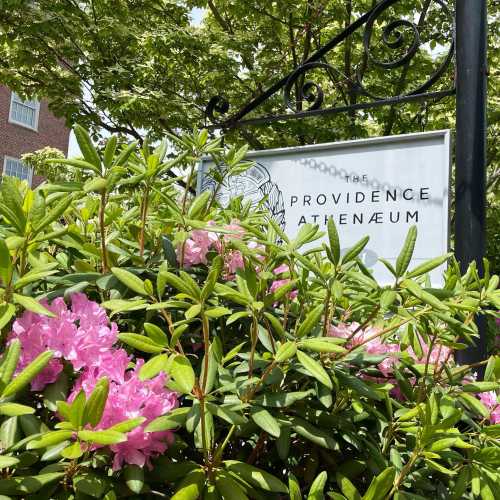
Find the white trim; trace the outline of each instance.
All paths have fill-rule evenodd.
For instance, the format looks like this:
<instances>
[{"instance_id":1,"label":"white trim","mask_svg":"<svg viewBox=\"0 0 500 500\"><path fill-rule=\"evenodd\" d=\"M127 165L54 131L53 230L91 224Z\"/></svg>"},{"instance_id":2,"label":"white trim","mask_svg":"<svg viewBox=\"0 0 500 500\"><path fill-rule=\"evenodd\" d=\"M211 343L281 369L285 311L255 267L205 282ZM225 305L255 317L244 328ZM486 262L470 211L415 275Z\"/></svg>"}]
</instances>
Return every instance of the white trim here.
<instances>
[{"instance_id":1,"label":"white trim","mask_svg":"<svg viewBox=\"0 0 500 500\"><path fill-rule=\"evenodd\" d=\"M6 175L5 173L7 166L7 161L10 160L16 162L18 162L22 164L22 161L18 158L13 157L5 155L4 158L2 170L2 176ZM27 167L23 163L23 166L29 169L28 179L22 179L27 181L29 186L31 187L33 178L33 168L31 167ZM20 179L19 177L15 176L13 176L19 179Z\"/></svg>"},{"instance_id":2,"label":"white trim","mask_svg":"<svg viewBox=\"0 0 500 500\"><path fill-rule=\"evenodd\" d=\"M34 107L24 103L27 101L22 101L20 97L13 91L11 91L11 95L8 121L13 124L38 132L38 127L40 107L40 102L35 99L31 100L35 103ZM21 102L16 104L26 105L24 106L29 107L34 110L34 126L30 126L24 122L16 120L13 116L13 104L15 101L15 96L17 96Z\"/></svg>"}]
</instances>

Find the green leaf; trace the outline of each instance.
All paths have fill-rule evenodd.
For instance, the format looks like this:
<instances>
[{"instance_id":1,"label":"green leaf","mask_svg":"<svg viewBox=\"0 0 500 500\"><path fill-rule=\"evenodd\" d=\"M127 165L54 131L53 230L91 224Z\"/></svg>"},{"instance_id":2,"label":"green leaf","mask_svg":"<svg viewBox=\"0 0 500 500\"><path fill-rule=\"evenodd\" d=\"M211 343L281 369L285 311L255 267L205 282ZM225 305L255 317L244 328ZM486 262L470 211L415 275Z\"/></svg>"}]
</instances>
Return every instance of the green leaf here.
<instances>
[{"instance_id":1,"label":"green leaf","mask_svg":"<svg viewBox=\"0 0 500 500\"><path fill-rule=\"evenodd\" d=\"M0 239L0 279L4 286L11 282L12 263L11 260L10 252L4 239Z\"/></svg>"},{"instance_id":2,"label":"green leaf","mask_svg":"<svg viewBox=\"0 0 500 500\"><path fill-rule=\"evenodd\" d=\"M89 423L93 427L97 426L102 417L107 399L109 390L109 380L105 377L99 380L96 384L93 391L86 402L83 415L83 424Z\"/></svg>"},{"instance_id":3,"label":"green leaf","mask_svg":"<svg viewBox=\"0 0 500 500\"><path fill-rule=\"evenodd\" d=\"M15 314L16 310L15 306L13 304L9 304L5 303L0 305L0 330L4 328L9 322Z\"/></svg>"},{"instance_id":4,"label":"green leaf","mask_svg":"<svg viewBox=\"0 0 500 500\"><path fill-rule=\"evenodd\" d=\"M98 193L102 192L107 189L108 184L108 180L106 178L98 177L96 178L92 178L85 182L82 190L86 193L93 193L91 192Z\"/></svg>"},{"instance_id":5,"label":"green leaf","mask_svg":"<svg viewBox=\"0 0 500 500\"><path fill-rule=\"evenodd\" d=\"M14 457L8 456L0 456L0 469L9 468L7 467L12 467L19 463L19 459Z\"/></svg>"},{"instance_id":6,"label":"green leaf","mask_svg":"<svg viewBox=\"0 0 500 500\"><path fill-rule=\"evenodd\" d=\"M205 480L205 475L202 469L196 469L187 473L175 493L171 498L171 500L198 500L201 496Z\"/></svg>"},{"instance_id":7,"label":"green leaf","mask_svg":"<svg viewBox=\"0 0 500 500\"><path fill-rule=\"evenodd\" d=\"M394 480L396 475L396 469L392 467L387 468L377 476L373 479L367 491L363 497L362 496L363 500L378 500L386 497L393 485Z\"/></svg>"},{"instance_id":8,"label":"green leaf","mask_svg":"<svg viewBox=\"0 0 500 500\"><path fill-rule=\"evenodd\" d=\"M193 304L185 313L185 317L189 320L194 318L200 314L202 308L201 304Z\"/></svg>"},{"instance_id":9,"label":"green leaf","mask_svg":"<svg viewBox=\"0 0 500 500\"><path fill-rule=\"evenodd\" d=\"M104 493L109 487L108 481L104 478L90 471L79 473L73 477L73 486L77 494L77 498L83 494L84 495L96 498L102 498Z\"/></svg>"},{"instance_id":10,"label":"green leaf","mask_svg":"<svg viewBox=\"0 0 500 500\"><path fill-rule=\"evenodd\" d=\"M206 409L213 415L218 417L233 425L241 425L246 424L247 420L244 416L229 409L223 406L220 406L210 402L206 402Z\"/></svg>"},{"instance_id":11,"label":"green leaf","mask_svg":"<svg viewBox=\"0 0 500 500\"><path fill-rule=\"evenodd\" d=\"M295 342L287 341L279 346L275 356L275 360L277 363L281 363L295 356L297 349L297 345Z\"/></svg>"},{"instance_id":12,"label":"green leaf","mask_svg":"<svg viewBox=\"0 0 500 500\"><path fill-rule=\"evenodd\" d=\"M272 436L278 438L280 435L280 426L277 420L265 409L254 405L251 409L250 415L252 419L259 427Z\"/></svg>"},{"instance_id":13,"label":"green leaf","mask_svg":"<svg viewBox=\"0 0 500 500\"><path fill-rule=\"evenodd\" d=\"M118 138L114 135L107 140L106 146L104 152L103 163L104 161L104 165L108 170L112 165L112 163L116 150Z\"/></svg>"},{"instance_id":14,"label":"green leaf","mask_svg":"<svg viewBox=\"0 0 500 500\"><path fill-rule=\"evenodd\" d=\"M425 462L433 469L443 474L450 475L454 475L457 473L456 472L449 469L448 469L440 464L429 458L425 458Z\"/></svg>"},{"instance_id":15,"label":"green leaf","mask_svg":"<svg viewBox=\"0 0 500 500\"><path fill-rule=\"evenodd\" d=\"M333 264L336 265L339 263L340 257L340 241L337 229L332 217L330 216L327 223L327 228L330 248L333 259Z\"/></svg>"},{"instance_id":16,"label":"green leaf","mask_svg":"<svg viewBox=\"0 0 500 500\"><path fill-rule=\"evenodd\" d=\"M182 407L171 411L171 412L166 415L161 416L151 421L145 428L145 432L157 432L169 430L182 426L185 422L191 409L190 407Z\"/></svg>"},{"instance_id":17,"label":"green leaf","mask_svg":"<svg viewBox=\"0 0 500 500\"><path fill-rule=\"evenodd\" d=\"M116 444L121 442L125 442L127 438L125 434L117 431L111 430L103 430L97 431L83 430L78 432L78 437L82 440L88 442L104 445Z\"/></svg>"},{"instance_id":18,"label":"green leaf","mask_svg":"<svg viewBox=\"0 0 500 500\"><path fill-rule=\"evenodd\" d=\"M136 465L127 465L124 469L124 476L125 482L127 486L133 493L137 494L141 493L144 486L144 469Z\"/></svg>"},{"instance_id":19,"label":"green leaf","mask_svg":"<svg viewBox=\"0 0 500 500\"><path fill-rule=\"evenodd\" d=\"M345 264L355 259L363 250L367 244L369 240L369 236L367 236L363 238L352 247L343 255L342 260L342 264Z\"/></svg>"},{"instance_id":20,"label":"green leaf","mask_svg":"<svg viewBox=\"0 0 500 500\"><path fill-rule=\"evenodd\" d=\"M203 213L212 195L212 190L206 190L196 197L191 204L188 211L188 219L198 219Z\"/></svg>"},{"instance_id":21,"label":"green leaf","mask_svg":"<svg viewBox=\"0 0 500 500\"><path fill-rule=\"evenodd\" d=\"M61 450L60 455L67 459L72 460L79 458L83 455L83 451L81 446L79 442L75 440L75 442Z\"/></svg>"},{"instance_id":22,"label":"green leaf","mask_svg":"<svg viewBox=\"0 0 500 500\"><path fill-rule=\"evenodd\" d=\"M108 428L109 431L114 431L122 433L126 433L134 429L142 424L146 421L146 417L136 417L131 419L126 420L113 425L113 426Z\"/></svg>"},{"instance_id":23,"label":"green leaf","mask_svg":"<svg viewBox=\"0 0 500 500\"><path fill-rule=\"evenodd\" d=\"M144 330L149 337L158 345L167 346L168 344L168 340L167 336L163 330L158 326L154 324L145 322L144 325Z\"/></svg>"},{"instance_id":24,"label":"green leaf","mask_svg":"<svg viewBox=\"0 0 500 500\"><path fill-rule=\"evenodd\" d=\"M36 234L43 230L46 227L53 222L59 219L69 207L73 201L72 195L67 195L56 204L54 208L43 217L33 228L33 232Z\"/></svg>"},{"instance_id":25,"label":"green leaf","mask_svg":"<svg viewBox=\"0 0 500 500\"><path fill-rule=\"evenodd\" d=\"M16 403L0 403L0 414L8 416L16 416L30 414L36 413L34 409L28 406Z\"/></svg>"},{"instance_id":26,"label":"green leaf","mask_svg":"<svg viewBox=\"0 0 500 500\"><path fill-rule=\"evenodd\" d=\"M119 281L120 281L133 291L141 295L148 295L145 289L144 283L141 279L131 272L121 268L114 267L110 269Z\"/></svg>"},{"instance_id":27,"label":"green leaf","mask_svg":"<svg viewBox=\"0 0 500 500\"><path fill-rule=\"evenodd\" d=\"M336 476L336 480L339 487L345 497L349 500L361 500L361 496L356 488L350 480L340 472L337 472Z\"/></svg>"},{"instance_id":28,"label":"green leaf","mask_svg":"<svg viewBox=\"0 0 500 500\"><path fill-rule=\"evenodd\" d=\"M79 146L81 152L86 161L94 167L93 170L99 174L101 170L101 161L99 155L92 142L89 135L85 129L79 125L75 125L73 130Z\"/></svg>"},{"instance_id":29,"label":"green leaf","mask_svg":"<svg viewBox=\"0 0 500 500\"><path fill-rule=\"evenodd\" d=\"M75 429L79 428L83 426L83 419L85 407L86 399L85 390L81 389L73 401L70 406L69 413L69 419L71 423Z\"/></svg>"},{"instance_id":30,"label":"green leaf","mask_svg":"<svg viewBox=\"0 0 500 500\"><path fill-rule=\"evenodd\" d=\"M316 338L303 339L299 342L298 347L309 350L314 352L325 353L342 353L346 352L346 349L338 344L339 339L330 337L322 337Z\"/></svg>"},{"instance_id":31,"label":"green leaf","mask_svg":"<svg viewBox=\"0 0 500 500\"><path fill-rule=\"evenodd\" d=\"M140 380L147 380L152 378L159 374L161 371L165 371L168 359L168 354L159 354L155 356L150 359L140 368L139 375Z\"/></svg>"},{"instance_id":32,"label":"green leaf","mask_svg":"<svg viewBox=\"0 0 500 500\"><path fill-rule=\"evenodd\" d=\"M224 307L218 306L220 307L216 307L209 309L205 310L204 315L210 318L216 319L226 315L230 315L232 312L232 310L225 307Z\"/></svg>"},{"instance_id":33,"label":"green leaf","mask_svg":"<svg viewBox=\"0 0 500 500\"><path fill-rule=\"evenodd\" d=\"M500 388L500 383L494 382L475 382L471 383L467 383L462 386L462 391L466 393L476 393L494 391Z\"/></svg>"},{"instance_id":34,"label":"green leaf","mask_svg":"<svg viewBox=\"0 0 500 500\"><path fill-rule=\"evenodd\" d=\"M478 461L487 465L492 466L500 467L500 448L496 446L488 446L482 448L475 453L473 458Z\"/></svg>"},{"instance_id":35,"label":"green leaf","mask_svg":"<svg viewBox=\"0 0 500 500\"><path fill-rule=\"evenodd\" d=\"M115 159L113 163L113 166L124 166L128 160L128 159L132 153L136 150L138 143L139 142L135 141L123 148L122 150L119 154Z\"/></svg>"},{"instance_id":36,"label":"green leaf","mask_svg":"<svg viewBox=\"0 0 500 500\"><path fill-rule=\"evenodd\" d=\"M298 434L308 440L324 448L334 450L339 450L339 445L331 436L331 431L327 432L311 424L307 421L298 417L291 417L290 420L293 430Z\"/></svg>"},{"instance_id":37,"label":"green leaf","mask_svg":"<svg viewBox=\"0 0 500 500\"><path fill-rule=\"evenodd\" d=\"M255 403L261 406L280 408L288 407L303 399L315 393L313 389L308 391L290 392L284 392L261 394L254 398Z\"/></svg>"},{"instance_id":38,"label":"green leaf","mask_svg":"<svg viewBox=\"0 0 500 500\"><path fill-rule=\"evenodd\" d=\"M233 500L248 500L249 498L245 492L242 486L229 474L224 471L219 471L217 474L215 479L217 491L221 494L223 499L226 500L230 499Z\"/></svg>"},{"instance_id":39,"label":"green leaf","mask_svg":"<svg viewBox=\"0 0 500 500\"><path fill-rule=\"evenodd\" d=\"M448 260L452 254L450 253L443 256L429 260L425 262L418 266L408 273L406 275L407 278L414 278L427 273L440 266Z\"/></svg>"},{"instance_id":40,"label":"green leaf","mask_svg":"<svg viewBox=\"0 0 500 500\"><path fill-rule=\"evenodd\" d=\"M297 357L299 362L307 372L317 380L328 388L333 389L333 385L331 380L328 374L321 364L303 352L299 350L297 352Z\"/></svg>"},{"instance_id":41,"label":"green leaf","mask_svg":"<svg viewBox=\"0 0 500 500\"><path fill-rule=\"evenodd\" d=\"M20 391L36 377L45 367L53 356L54 355L50 350L39 355L6 386L2 393L2 397L6 398Z\"/></svg>"},{"instance_id":42,"label":"green leaf","mask_svg":"<svg viewBox=\"0 0 500 500\"><path fill-rule=\"evenodd\" d=\"M26 217L23 208L23 202L18 185L18 180L8 176L3 176L0 190L2 203L0 203L0 213L15 226L20 235L24 236L26 225Z\"/></svg>"},{"instance_id":43,"label":"green leaf","mask_svg":"<svg viewBox=\"0 0 500 500\"><path fill-rule=\"evenodd\" d=\"M288 484L290 500L302 500L302 496L301 492L300 485L297 479L294 475L290 473L289 476L289 480Z\"/></svg>"},{"instance_id":44,"label":"green leaf","mask_svg":"<svg viewBox=\"0 0 500 500\"><path fill-rule=\"evenodd\" d=\"M21 295L17 294L13 294L14 302L20 305L25 309L38 314L44 315L50 317L55 317L55 314L54 314L43 306L36 300L31 297Z\"/></svg>"},{"instance_id":45,"label":"green leaf","mask_svg":"<svg viewBox=\"0 0 500 500\"><path fill-rule=\"evenodd\" d=\"M423 302L435 308L439 311L447 311L448 309L446 305L433 295L428 292L424 290L416 283L408 279L401 282L401 286L407 289L410 293Z\"/></svg>"},{"instance_id":46,"label":"green leaf","mask_svg":"<svg viewBox=\"0 0 500 500\"><path fill-rule=\"evenodd\" d=\"M258 488L276 493L288 493L288 489L284 483L274 476L260 469L245 463L240 462L233 460L228 460L224 462L224 464L227 470L235 474L252 485Z\"/></svg>"},{"instance_id":47,"label":"green leaf","mask_svg":"<svg viewBox=\"0 0 500 500\"><path fill-rule=\"evenodd\" d=\"M413 255L415 245L417 237L417 226L411 226L406 237L406 239L402 249L396 261L396 273L397 277L402 276L407 270Z\"/></svg>"},{"instance_id":48,"label":"green leaf","mask_svg":"<svg viewBox=\"0 0 500 500\"><path fill-rule=\"evenodd\" d=\"M73 436L74 432L70 430L58 430L43 434L41 437L29 441L26 447L28 449L37 449L50 447L62 442L68 440Z\"/></svg>"},{"instance_id":49,"label":"green leaf","mask_svg":"<svg viewBox=\"0 0 500 500\"><path fill-rule=\"evenodd\" d=\"M320 320L322 316L324 309L324 305L318 305L308 313L304 320L301 323L297 331L298 338L303 337L311 332L316 326Z\"/></svg>"},{"instance_id":50,"label":"green leaf","mask_svg":"<svg viewBox=\"0 0 500 500\"><path fill-rule=\"evenodd\" d=\"M195 381L195 374L190 362L186 356L180 355L176 355L173 360L170 368L170 372L171 376L175 379L176 384L183 393L188 394L192 391Z\"/></svg>"},{"instance_id":51,"label":"green leaf","mask_svg":"<svg viewBox=\"0 0 500 500\"><path fill-rule=\"evenodd\" d=\"M326 471L323 471L316 477L312 484L308 495L307 500L324 500L324 489L328 476Z\"/></svg>"},{"instance_id":52,"label":"green leaf","mask_svg":"<svg viewBox=\"0 0 500 500\"><path fill-rule=\"evenodd\" d=\"M3 387L10 382L17 366L18 361L20 356L21 349L21 345L19 339L14 339L9 345L6 350L2 358L0 369L0 381Z\"/></svg>"},{"instance_id":53,"label":"green leaf","mask_svg":"<svg viewBox=\"0 0 500 500\"><path fill-rule=\"evenodd\" d=\"M118 335L118 339L134 348L144 352L155 354L160 353L164 351L164 347L161 346L155 343L153 340L146 336L134 333L122 333Z\"/></svg>"}]
</instances>

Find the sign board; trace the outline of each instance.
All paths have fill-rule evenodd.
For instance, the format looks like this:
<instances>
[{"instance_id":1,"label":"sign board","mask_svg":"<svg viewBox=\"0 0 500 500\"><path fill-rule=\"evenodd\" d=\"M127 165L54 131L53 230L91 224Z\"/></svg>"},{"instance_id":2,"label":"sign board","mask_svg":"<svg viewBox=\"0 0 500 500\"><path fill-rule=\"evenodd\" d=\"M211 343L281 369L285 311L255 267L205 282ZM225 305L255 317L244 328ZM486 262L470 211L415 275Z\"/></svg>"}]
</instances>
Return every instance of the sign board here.
<instances>
[{"instance_id":1,"label":"sign board","mask_svg":"<svg viewBox=\"0 0 500 500\"><path fill-rule=\"evenodd\" d=\"M327 219L332 215L338 230L344 251L366 235L371 238L362 256L365 264L374 270L375 277L382 283L393 282L390 274L378 260L381 256L394 264L410 226L417 225L418 237L411 267L448 252L449 210L450 132L446 131L431 132L307 146L259 151L248 153L247 158L256 164L243 174L227 179L219 189L218 199L224 206L231 197L242 196L257 203L266 197L265 204L272 216L292 239L303 223L315 223L325 230ZM214 165L206 158L200 166L198 178L198 191L215 188L214 182L209 174ZM442 269L436 269L430 277L434 284L441 282Z\"/></svg>"}]
</instances>

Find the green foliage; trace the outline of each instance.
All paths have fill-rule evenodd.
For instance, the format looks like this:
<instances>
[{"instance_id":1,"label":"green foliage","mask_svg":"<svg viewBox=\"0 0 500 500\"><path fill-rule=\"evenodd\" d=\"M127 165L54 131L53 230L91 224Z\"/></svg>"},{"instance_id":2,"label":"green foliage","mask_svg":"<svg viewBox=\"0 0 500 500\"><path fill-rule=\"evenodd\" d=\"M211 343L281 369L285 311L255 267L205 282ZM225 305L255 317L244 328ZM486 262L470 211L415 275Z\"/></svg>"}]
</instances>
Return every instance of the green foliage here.
<instances>
[{"instance_id":1,"label":"green foliage","mask_svg":"<svg viewBox=\"0 0 500 500\"><path fill-rule=\"evenodd\" d=\"M46 366L53 354L43 353L22 371L16 371L22 347L15 340L5 348L0 364L1 496L43 498L153 498L158 495L175 499L343 499L494 498L499 477L500 432L497 425L489 425L491 411L477 396L500 388L500 359L493 354L485 363L485 380L470 379L477 366L457 366L450 355L431 360L428 346L461 350L478 335L474 317L482 314L494 322L500 308L499 278L490 272L481 277L472 265L464 276L450 254L412 268L410 264L417 234L411 227L393 268L393 283L381 286L357 258L367 242L366 237L342 255L342 236L330 219L324 236L316 226L304 225L295 237L288 237L261 211L236 198L225 208L219 207L212 192L193 198L187 189L181 191L167 174L173 167L188 187L194 182L195 165L207 153L236 171L248 168L243 148L226 151L203 131L178 138L179 157L166 159L166 145L125 145L113 137L99 150L84 129L76 132L85 159L64 161L67 167L87 174L89 181L42 185L33 191L13 179L3 181L0 193L0 315L3 347L15 317L25 310L52 315L40 302L82 291L105 307L120 329L119 341L131 354L132 363L145 359L138 376L145 381L165 371L169 388L178 392L180 407L147 423L146 432L173 431L175 438L164 455L153 460L151 470L130 465L118 471L112 470L111 446L128 440L127 434L146 421L139 416L105 429L99 427L112 381L102 378L88 397L82 390L68 403L68 370L41 395L29 390L29 382ZM186 266L186 243L194 230L214 232L222 249L207 251L207 265ZM391 359L390 376L380 368L389 353L370 353L365 347L374 340L401 346ZM427 272L448 261L442 289L428 288ZM274 268L286 264L290 282L271 292ZM332 327L357 323L366 336L357 339L358 326L346 337L329 335ZM227 256L240 251L244 266L230 274ZM229 224L236 219L242 229L236 234Z\"/></svg>"}]
</instances>

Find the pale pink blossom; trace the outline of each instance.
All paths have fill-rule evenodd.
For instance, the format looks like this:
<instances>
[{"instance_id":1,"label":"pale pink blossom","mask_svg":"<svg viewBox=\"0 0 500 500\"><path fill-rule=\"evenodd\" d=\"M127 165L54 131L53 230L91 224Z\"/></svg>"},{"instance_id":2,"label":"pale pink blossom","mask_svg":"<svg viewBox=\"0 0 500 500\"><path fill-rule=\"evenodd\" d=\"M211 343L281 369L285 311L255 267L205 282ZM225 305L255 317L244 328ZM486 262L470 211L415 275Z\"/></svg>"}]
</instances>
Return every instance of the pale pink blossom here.
<instances>
[{"instance_id":1,"label":"pale pink blossom","mask_svg":"<svg viewBox=\"0 0 500 500\"><path fill-rule=\"evenodd\" d=\"M490 420L491 424L495 424L500 423L500 402L498 401L498 397L495 391L491 391L489 392L484 392L479 394L479 398L483 404L487 407L490 412Z\"/></svg>"},{"instance_id":2,"label":"pale pink blossom","mask_svg":"<svg viewBox=\"0 0 500 500\"><path fill-rule=\"evenodd\" d=\"M242 253L238 250L230 250L225 253L224 258L224 271L225 269L224 275L226 279L233 279L235 274L238 269L244 269L244 261Z\"/></svg>"},{"instance_id":3,"label":"pale pink blossom","mask_svg":"<svg viewBox=\"0 0 500 500\"><path fill-rule=\"evenodd\" d=\"M292 280L288 279L283 279L279 280L274 280L270 287L270 291L271 293L275 291L281 287L287 284ZM289 292L287 296L291 300L295 299L298 295L298 290L293 290Z\"/></svg>"},{"instance_id":4,"label":"pale pink blossom","mask_svg":"<svg viewBox=\"0 0 500 500\"><path fill-rule=\"evenodd\" d=\"M289 272L289 266L286 264L282 264L273 270L274 274L281 274Z\"/></svg>"}]
</instances>

